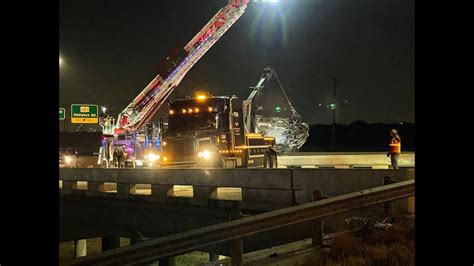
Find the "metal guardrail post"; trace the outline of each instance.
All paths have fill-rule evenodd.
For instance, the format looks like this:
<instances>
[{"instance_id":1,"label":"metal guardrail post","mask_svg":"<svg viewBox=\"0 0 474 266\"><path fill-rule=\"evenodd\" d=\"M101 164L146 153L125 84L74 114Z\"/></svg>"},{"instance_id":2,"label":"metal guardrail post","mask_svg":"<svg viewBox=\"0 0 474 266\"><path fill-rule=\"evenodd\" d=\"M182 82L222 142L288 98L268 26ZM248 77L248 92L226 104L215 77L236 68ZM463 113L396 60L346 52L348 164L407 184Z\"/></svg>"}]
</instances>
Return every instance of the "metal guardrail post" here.
<instances>
[{"instance_id":1,"label":"metal guardrail post","mask_svg":"<svg viewBox=\"0 0 474 266\"><path fill-rule=\"evenodd\" d=\"M317 247L317 246L321 246L323 243L323 238L324 234L323 229L323 222L322 218L319 218L312 221L312 246ZM312 197L312 201L316 201L327 198L327 196L323 196L321 192L318 190L314 190L313 193Z\"/></svg>"},{"instance_id":2,"label":"metal guardrail post","mask_svg":"<svg viewBox=\"0 0 474 266\"><path fill-rule=\"evenodd\" d=\"M243 264L243 238L237 238L230 241L230 248L231 266L242 266ZM231 212L231 219L233 220L238 219L242 217L242 212L238 209L233 209Z\"/></svg>"},{"instance_id":3,"label":"metal guardrail post","mask_svg":"<svg viewBox=\"0 0 474 266\"><path fill-rule=\"evenodd\" d=\"M243 243L242 238L236 238L238 239L231 240L230 242L230 246L231 264L233 266L242 266L243 264Z\"/></svg>"},{"instance_id":4,"label":"metal guardrail post","mask_svg":"<svg viewBox=\"0 0 474 266\"><path fill-rule=\"evenodd\" d=\"M386 216L392 216L393 214L393 203L390 201L384 203L384 212ZM392 184L397 182L396 180L392 180L389 176L385 176L383 179L383 185L387 185Z\"/></svg>"}]
</instances>

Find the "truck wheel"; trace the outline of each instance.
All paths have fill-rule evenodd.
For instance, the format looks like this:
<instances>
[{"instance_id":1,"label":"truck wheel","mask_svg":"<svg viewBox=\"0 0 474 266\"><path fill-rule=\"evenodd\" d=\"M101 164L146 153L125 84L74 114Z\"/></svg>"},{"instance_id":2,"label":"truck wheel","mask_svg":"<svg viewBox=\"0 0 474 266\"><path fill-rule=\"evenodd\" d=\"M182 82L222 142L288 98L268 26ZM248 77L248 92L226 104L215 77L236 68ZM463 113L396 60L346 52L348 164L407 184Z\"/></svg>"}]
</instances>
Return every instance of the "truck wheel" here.
<instances>
[{"instance_id":1,"label":"truck wheel","mask_svg":"<svg viewBox=\"0 0 474 266\"><path fill-rule=\"evenodd\" d=\"M226 169L236 168L236 162L233 160L228 160L223 158L219 161L221 161L219 165L219 162L217 167L216 165L216 168L228 168Z\"/></svg>"},{"instance_id":2,"label":"truck wheel","mask_svg":"<svg viewBox=\"0 0 474 266\"><path fill-rule=\"evenodd\" d=\"M213 168L225 168L225 162L223 158L221 158L219 159L214 161L214 163L210 166Z\"/></svg>"},{"instance_id":3,"label":"truck wheel","mask_svg":"<svg viewBox=\"0 0 474 266\"><path fill-rule=\"evenodd\" d=\"M225 167L223 168L236 168L236 161L234 160L225 160Z\"/></svg>"},{"instance_id":4,"label":"truck wheel","mask_svg":"<svg viewBox=\"0 0 474 266\"><path fill-rule=\"evenodd\" d=\"M78 161L79 159L76 155L75 164L74 168L78 168L79 165Z\"/></svg>"}]
</instances>

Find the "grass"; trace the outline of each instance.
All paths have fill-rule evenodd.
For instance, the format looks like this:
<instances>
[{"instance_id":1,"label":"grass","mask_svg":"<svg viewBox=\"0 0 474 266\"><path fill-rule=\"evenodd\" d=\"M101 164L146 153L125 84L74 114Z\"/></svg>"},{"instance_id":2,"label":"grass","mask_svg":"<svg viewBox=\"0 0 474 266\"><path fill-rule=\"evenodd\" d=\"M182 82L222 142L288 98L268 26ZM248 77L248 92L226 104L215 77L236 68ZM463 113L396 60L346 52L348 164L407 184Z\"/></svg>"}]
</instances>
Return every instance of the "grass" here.
<instances>
[{"instance_id":1,"label":"grass","mask_svg":"<svg viewBox=\"0 0 474 266\"><path fill-rule=\"evenodd\" d=\"M320 265L331 266L347 266L372 265L376 266L381 265L414 265L414 220L410 218L399 220L391 227L387 229L382 229L374 228L370 230L365 229L363 235L352 234L342 235L332 240L331 251L322 258Z\"/></svg>"}]
</instances>

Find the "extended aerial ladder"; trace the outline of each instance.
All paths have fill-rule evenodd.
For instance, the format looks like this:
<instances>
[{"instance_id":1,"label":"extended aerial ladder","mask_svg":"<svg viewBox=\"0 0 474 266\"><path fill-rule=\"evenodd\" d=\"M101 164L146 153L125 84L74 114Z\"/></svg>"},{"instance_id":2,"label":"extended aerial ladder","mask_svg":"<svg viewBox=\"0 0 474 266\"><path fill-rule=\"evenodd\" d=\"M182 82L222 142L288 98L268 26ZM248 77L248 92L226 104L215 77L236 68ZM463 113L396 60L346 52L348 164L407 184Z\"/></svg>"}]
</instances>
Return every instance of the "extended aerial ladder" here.
<instances>
[{"instance_id":1,"label":"extended aerial ladder","mask_svg":"<svg viewBox=\"0 0 474 266\"><path fill-rule=\"evenodd\" d=\"M213 17L185 47L166 58L157 75L143 90L118 116L117 120L110 118L100 120L104 135L114 135L136 131L145 125L153 116L183 79L186 74L198 61L223 35L242 15L246 10L249 0L229 0L228 4L217 12Z\"/></svg>"}]
</instances>

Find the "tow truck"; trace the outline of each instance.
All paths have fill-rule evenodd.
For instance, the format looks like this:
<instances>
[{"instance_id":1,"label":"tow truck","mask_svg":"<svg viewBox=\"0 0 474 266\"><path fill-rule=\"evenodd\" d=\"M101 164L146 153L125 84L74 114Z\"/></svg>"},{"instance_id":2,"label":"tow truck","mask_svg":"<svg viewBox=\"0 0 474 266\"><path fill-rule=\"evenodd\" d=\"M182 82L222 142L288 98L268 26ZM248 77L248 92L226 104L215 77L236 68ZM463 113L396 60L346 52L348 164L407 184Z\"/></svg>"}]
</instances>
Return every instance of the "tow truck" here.
<instances>
[{"instance_id":1,"label":"tow truck","mask_svg":"<svg viewBox=\"0 0 474 266\"><path fill-rule=\"evenodd\" d=\"M194 97L176 100L169 105L168 114L168 127L162 137L162 151L159 165L163 167L184 166L191 167L242 168L277 168L277 158L275 138L256 133L253 127L245 123L246 118L242 110L242 104L235 95L229 96L216 96L200 94Z\"/></svg>"},{"instance_id":2,"label":"tow truck","mask_svg":"<svg viewBox=\"0 0 474 266\"><path fill-rule=\"evenodd\" d=\"M301 118L292 105L274 69L266 67L257 84L252 90L247 99L240 103L236 96L216 96L201 94L195 96L177 100L170 104L167 112L168 120L168 127L162 137L162 151L159 163L162 167L183 166L233 168L237 167L252 168L258 167L271 168L277 168L277 154L281 154L299 149L304 143L309 135L309 127ZM256 102L263 92L264 84L268 83L274 76L287 101L292 114L289 118L281 117L267 117L258 113L264 108ZM275 138L270 134L277 134L279 138Z\"/></svg>"}]
</instances>

